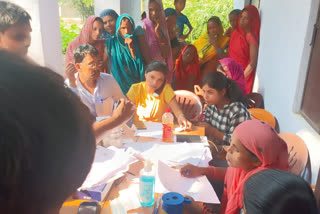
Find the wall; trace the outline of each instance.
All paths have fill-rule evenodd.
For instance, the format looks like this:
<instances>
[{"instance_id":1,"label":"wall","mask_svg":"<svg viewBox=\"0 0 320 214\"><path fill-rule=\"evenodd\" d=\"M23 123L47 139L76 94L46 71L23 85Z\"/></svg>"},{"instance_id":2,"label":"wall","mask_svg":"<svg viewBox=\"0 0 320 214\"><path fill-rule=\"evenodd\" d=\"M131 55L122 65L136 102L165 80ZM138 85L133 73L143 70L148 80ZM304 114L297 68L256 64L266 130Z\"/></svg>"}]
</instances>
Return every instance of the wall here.
<instances>
[{"instance_id":1,"label":"wall","mask_svg":"<svg viewBox=\"0 0 320 214\"><path fill-rule=\"evenodd\" d=\"M120 15L121 14L126 13L133 17L135 23L138 23L140 19L141 15L141 1L139 0L95 0L95 14L98 15L99 15L101 11L108 8L113 9Z\"/></svg>"},{"instance_id":2,"label":"wall","mask_svg":"<svg viewBox=\"0 0 320 214\"><path fill-rule=\"evenodd\" d=\"M304 139L309 149L312 167L312 183L315 184L320 163L320 156L317 154L320 149L320 137L299 114L294 112L301 103L302 89L304 84L308 62L311 50L309 46L319 4L319 0L306 0L302 1L298 0L266 0L260 2L261 27L260 36L261 34L257 73L257 80L255 86L259 92L263 94L265 102L265 108L277 117L280 125L281 132L287 132L296 133Z\"/></svg>"},{"instance_id":3,"label":"wall","mask_svg":"<svg viewBox=\"0 0 320 214\"><path fill-rule=\"evenodd\" d=\"M28 56L34 60L37 63L41 65L46 66L61 74L63 73L62 58L62 52L60 30L59 18L58 1L29 0L12 0L10 1L24 8L32 17L31 24L32 29L31 38L31 45L29 49Z\"/></svg>"}]
</instances>

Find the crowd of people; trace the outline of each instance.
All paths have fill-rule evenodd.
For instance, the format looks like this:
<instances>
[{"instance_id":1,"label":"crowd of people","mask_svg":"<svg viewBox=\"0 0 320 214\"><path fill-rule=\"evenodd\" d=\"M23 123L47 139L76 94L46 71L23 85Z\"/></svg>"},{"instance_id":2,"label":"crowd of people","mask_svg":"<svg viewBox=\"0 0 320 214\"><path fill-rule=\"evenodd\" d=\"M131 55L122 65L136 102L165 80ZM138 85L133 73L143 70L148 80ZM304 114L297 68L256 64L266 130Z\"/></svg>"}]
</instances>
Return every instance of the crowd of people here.
<instances>
[{"instance_id":1,"label":"crowd of people","mask_svg":"<svg viewBox=\"0 0 320 214\"><path fill-rule=\"evenodd\" d=\"M187 44L186 40L193 28L186 15L182 13L186 5L186 0L173 0L175 8L163 8L162 0L148 0L144 18L137 24L129 14L118 14L112 9L103 10L99 16L91 16L87 18L78 37L68 45L65 57L64 78L46 67L39 66L26 55L31 42L31 17L24 9L17 5L6 1L0 1L0 62L2 66L0 74L0 93L3 103L0 108L1 131L0 166L0 213L58 213L63 201L81 185L89 171L92 163L96 147L112 129L122 126L133 116L137 120L159 122L166 108L171 108L180 126L189 130L193 125L204 126L206 137L216 143L221 153L227 153L224 157L214 156L218 160L208 167L199 167L188 164L181 168L181 176L190 177L205 175L211 180L221 181L223 185L220 213L234 214L275 213L317 213L317 206L310 186L299 177L288 173L288 153L286 144L269 124L258 120L251 120L245 95L252 92L258 55L260 32L260 21L258 9L250 4L241 10L234 10L229 13L230 27L224 31L220 18L215 13L207 22L207 32L202 35L192 44ZM202 86L201 92L207 106L202 118L190 122L174 97L174 90L192 90L197 84ZM192 213L213 213L207 206L200 207L194 202L187 209ZM184 29L185 25L189 28L187 34ZM95 120L102 116L104 120Z\"/></svg>"}]
</instances>

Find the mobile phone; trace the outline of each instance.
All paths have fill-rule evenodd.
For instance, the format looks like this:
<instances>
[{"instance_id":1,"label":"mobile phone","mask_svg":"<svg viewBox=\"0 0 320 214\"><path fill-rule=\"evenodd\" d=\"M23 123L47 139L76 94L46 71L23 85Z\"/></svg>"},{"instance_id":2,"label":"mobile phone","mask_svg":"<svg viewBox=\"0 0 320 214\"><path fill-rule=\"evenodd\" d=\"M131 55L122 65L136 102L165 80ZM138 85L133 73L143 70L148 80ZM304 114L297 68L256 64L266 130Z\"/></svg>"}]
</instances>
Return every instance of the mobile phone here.
<instances>
[{"instance_id":1,"label":"mobile phone","mask_svg":"<svg viewBox=\"0 0 320 214\"><path fill-rule=\"evenodd\" d=\"M126 123L126 124L129 128L133 128L132 127L134 120L134 116L132 116L131 119L129 119Z\"/></svg>"},{"instance_id":2,"label":"mobile phone","mask_svg":"<svg viewBox=\"0 0 320 214\"><path fill-rule=\"evenodd\" d=\"M78 212L78 214L98 214L100 211L100 207L98 203L99 202L93 201L85 201L87 202L82 202L79 207Z\"/></svg>"}]
</instances>

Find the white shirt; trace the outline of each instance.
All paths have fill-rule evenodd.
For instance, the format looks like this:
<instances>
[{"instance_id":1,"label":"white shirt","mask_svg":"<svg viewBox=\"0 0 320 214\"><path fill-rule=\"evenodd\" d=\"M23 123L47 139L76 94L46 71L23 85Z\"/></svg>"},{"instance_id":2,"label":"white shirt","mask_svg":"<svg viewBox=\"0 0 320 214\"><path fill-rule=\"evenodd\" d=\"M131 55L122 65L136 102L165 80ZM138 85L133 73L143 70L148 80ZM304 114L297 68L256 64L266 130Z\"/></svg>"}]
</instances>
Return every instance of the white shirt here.
<instances>
[{"instance_id":1,"label":"white shirt","mask_svg":"<svg viewBox=\"0 0 320 214\"><path fill-rule=\"evenodd\" d=\"M118 101L121 98L125 98L119 86L113 76L104 73L100 73L100 76L97 81L93 96L87 89L84 88L79 79L78 73L75 74L76 80L76 88L70 87L69 79L66 79L65 83L79 96L82 101L89 109L92 114L96 117L101 117L110 116L113 110L114 102Z\"/></svg>"}]
</instances>

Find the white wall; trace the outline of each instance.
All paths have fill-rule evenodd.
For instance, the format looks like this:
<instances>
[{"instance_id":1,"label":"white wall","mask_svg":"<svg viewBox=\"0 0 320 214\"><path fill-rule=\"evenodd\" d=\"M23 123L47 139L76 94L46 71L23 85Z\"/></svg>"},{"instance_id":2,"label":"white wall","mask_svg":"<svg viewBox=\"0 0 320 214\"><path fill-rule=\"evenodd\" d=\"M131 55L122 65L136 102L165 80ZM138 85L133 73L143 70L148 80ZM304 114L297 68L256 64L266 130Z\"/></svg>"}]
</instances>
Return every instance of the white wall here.
<instances>
[{"instance_id":1,"label":"white wall","mask_svg":"<svg viewBox=\"0 0 320 214\"><path fill-rule=\"evenodd\" d=\"M12 0L10 1L22 7L30 14L32 18L31 23L32 30L31 37L31 45L29 49L28 56L31 58L37 63L43 66L46 66L61 74L63 73L63 64L62 53L59 18L58 1L31 0Z\"/></svg>"},{"instance_id":2,"label":"white wall","mask_svg":"<svg viewBox=\"0 0 320 214\"><path fill-rule=\"evenodd\" d=\"M234 0L234 9L241 9L242 10L245 6L245 5L249 4L249 0Z\"/></svg>"},{"instance_id":3,"label":"white wall","mask_svg":"<svg viewBox=\"0 0 320 214\"><path fill-rule=\"evenodd\" d=\"M294 108L301 103L301 89L304 84L310 52L309 46L311 38L313 25L315 21L319 4L319 0L267 0L261 1L260 8L261 21L260 42L258 65L257 71L258 85L254 86L263 94L265 102L265 108L277 117L280 125L281 132L287 132L296 133L304 139L309 149L312 166L312 183L315 184L320 163L320 155L316 153L320 150L320 137L298 113L294 113Z\"/></svg>"},{"instance_id":4,"label":"white wall","mask_svg":"<svg viewBox=\"0 0 320 214\"><path fill-rule=\"evenodd\" d=\"M139 22L141 15L141 1L139 0L95 0L95 14L99 16L100 12L104 10L105 9L109 9L107 8L113 9L120 15L124 13L126 13L130 15L134 20L136 24Z\"/></svg>"}]
</instances>

